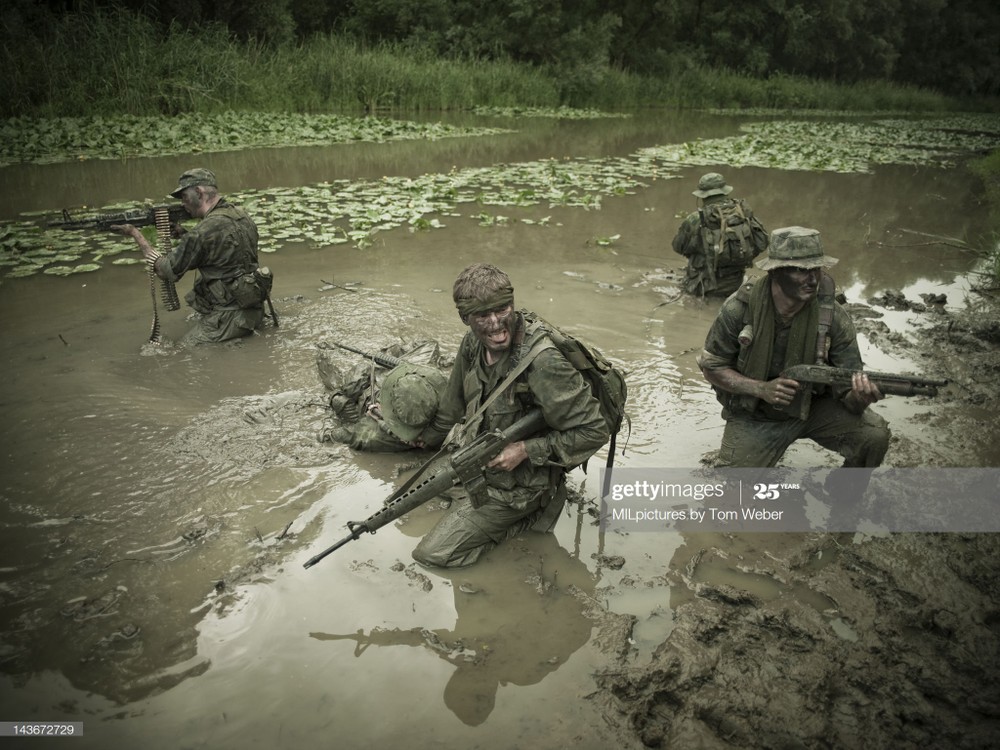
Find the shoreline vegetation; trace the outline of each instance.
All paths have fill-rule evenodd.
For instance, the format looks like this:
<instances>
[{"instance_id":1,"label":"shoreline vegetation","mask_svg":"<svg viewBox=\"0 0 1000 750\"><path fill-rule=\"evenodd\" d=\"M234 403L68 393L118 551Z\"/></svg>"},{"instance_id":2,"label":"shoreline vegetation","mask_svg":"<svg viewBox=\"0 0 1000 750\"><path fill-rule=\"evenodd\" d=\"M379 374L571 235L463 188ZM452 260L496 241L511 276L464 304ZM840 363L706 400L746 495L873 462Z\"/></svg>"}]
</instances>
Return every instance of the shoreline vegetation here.
<instances>
[{"instance_id":1,"label":"shoreline vegetation","mask_svg":"<svg viewBox=\"0 0 1000 750\"><path fill-rule=\"evenodd\" d=\"M996 185L1000 102L994 98L958 98L927 89L881 81L840 84L805 77L775 75L765 78L694 64L679 55L668 75L637 75L606 65L587 67L587 86L567 85L565 68L502 60L439 56L403 43L365 44L345 34L318 33L298 42L271 44L236 37L221 23L190 30L175 23L165 29L140 12L96 9L54 16L42 33L18 27L16 14L5 11L0 29L4 97L0 102L0 169L10 164L221 151L246 148L489 135L505 129L406 121L411 113L423 120L437 112L465 112L511 122L524 117L623 117L646 110L702 110L757 115L763 120L730 139L649 147L635 158L669 165L729 163L785 168L867 172L869 163L921 163L949 158L948 151L992 156L969 163L986 188L984 197L995 218L1000 211ZM0 229L0 262L4 276L29 275L57 262L79 259L84 249L65 250L42 236L44 257L35 257L33 242L4 222ZM365 247L373 232L401 222L428 229L436 225L421 212L406 211L388 222L353 204L344 207L345 226L291 237L322 244L352 242ZM526 184L549 204L598 203L601 193L548 196L554 164L522 165L539 176ZM994 240L983 254L989 275L1000 279L1000 243ZM45 269L47 273L96 270L107 249L96 249L96 263ZM415 189L427 205L436 205L442 186L433 183ZM852 119L878 116L878 122L796 123L799 118ZM641 164L614 184L643 180L645 165ZM524 203L523 188L511 199L503 187L501 204ZM916 122L929 116L939 122L930 128ZM859 156L850 150L858 142L869 144ZM598 164L585 167L601 172L613 167ZM380 195L400 186L378 185ZM585 165L558 165L578 173ZM315 186L325 196L328 186Z\"/></svg>"},{"instance_id":2,"label":"shoreline vegetation","mask_svg":"<svg viewBox=\"0 0 1000 750\"><path fill-rule=\"evenodd\" d=\"M627 157L545 159L411 176L386 176L376 180L340 180L309 185L278 186L232 193L231 197L261 218L261 252L276 252L286 243L305 243L316 248L349 244L361 249L371 246L377 233L406 225L415 231L439 229L458 216L472 217L485 226L513 220L502 213L515 206L535 212L516 221L546 225L553 206L599 209L603 198L632 192L657 179L665 179L684 166L720 164L814 171L867 172L884 163L953 168L962 160L986 185L984 200L997 213L996 176L1000 171L1000 117L944 114L910 118L764 118L743 123L738 134L727 137L645 147ZM0 164L119 158L321 143L488 136L498 129L447 126L381 118L250 113L229 113L225 115L181 115L170 117L15 118L0 124ZM40 221L54 216L47 211L0 223L0 276L68 275L99 270L106 263L117 265L141 262L114 236L46 228ZM980 238L968 249L981 257L986 279L1000 279L1000 242L994 237ZM512 126L521 115L516 107L509 112ZM559 108L546 114L560 118L567 112Z\"/></svg>"},{"instance_id":3,"label":"shoreline vegetation","mask_svg":"<svg viewBox=\"0 0 1000 750\"><path fill-rule=\"evenodd\" d=\"M709 109L779 109L917 113L970 111L998 112L1000 103L990 98L960 98L921 88L878 81L843 84L783 74L761 77L699 65L681 57L663 75L637 75L606 64L573 71L570 86L566 68L509 61L439 56L414 46L397 43L366 44L340 33L315 34L302 41L271 45L234 38L223 25L208 25L193 31L175 24L164 30L146 16L126 10L97 10L59 15L42 36L18 29L11 16L3 20L0 77L5 91L0 116L43 118L102 115L173 116L184 113L212 114L233 111L364 114L469 110L479 107L586 108L615 111L648 108Z\"/></svg>"}]
</instances>

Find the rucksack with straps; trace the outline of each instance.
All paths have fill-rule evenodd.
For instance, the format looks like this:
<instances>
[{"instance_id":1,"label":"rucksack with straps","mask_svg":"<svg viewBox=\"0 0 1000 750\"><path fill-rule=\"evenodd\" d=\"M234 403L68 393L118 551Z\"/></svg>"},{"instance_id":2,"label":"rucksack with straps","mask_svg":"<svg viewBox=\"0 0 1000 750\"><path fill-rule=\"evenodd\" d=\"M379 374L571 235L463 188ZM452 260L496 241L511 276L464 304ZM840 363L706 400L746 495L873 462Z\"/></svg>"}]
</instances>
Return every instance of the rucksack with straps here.
<instances>
[{"instance_id":1,"label":"rucksack with straps","mask_svg":"<svg viewBox=\"0 0 1000 750\"><path fill-rule=\"evenodd\" d=\"M541 334L529 346L528 350L521 352L517 361L505 378L479 406L473 415L469 416L462 422L456 423L445 440L445 445L462 445L468 426L478 424L477 418L526 372L531 362L546 347L547 340L581 373L599 404L599 410L609 430L610 439L604 495L607 494L618 434L624 421L631 429L631 421L625 411L627 396L627 387L624 374L607 360L600 351L545 321L536 314L525 310L520 310L526 322L525 337L535 334ZM582 465L586 471L586 460Z\"/></svg>"},{"instance_id":2,"label":"rucksack with straps","mask_svg":"<svg viewBox=\"0 0 1000 750\"><path fill-rule=\"evenodd\" d=\"M753 237L753 211L742 199L728 199L703 205L699 210L700 216L700 231L710 270L735 267L744 268L750 267L756 254Z\"/></svg>"},{"instance_id":3,"label":"rucksack with straps","mask_svg":"<svg viewBox=\"0 0 1000 750\"><path fill-rule=\"evenodd\" d=\"M601 414L605 421L610 433L607 468L612 468L616 447L616 438L624 422L631 428L631 422L625 410L627 398L627 386L623 372L617 368L598 350L546 321L533 313L525 312L528 335L539 330L548 337L560 352L582 375L590 387L592 393L599 403Z\"/></svg>"}]
</instances>

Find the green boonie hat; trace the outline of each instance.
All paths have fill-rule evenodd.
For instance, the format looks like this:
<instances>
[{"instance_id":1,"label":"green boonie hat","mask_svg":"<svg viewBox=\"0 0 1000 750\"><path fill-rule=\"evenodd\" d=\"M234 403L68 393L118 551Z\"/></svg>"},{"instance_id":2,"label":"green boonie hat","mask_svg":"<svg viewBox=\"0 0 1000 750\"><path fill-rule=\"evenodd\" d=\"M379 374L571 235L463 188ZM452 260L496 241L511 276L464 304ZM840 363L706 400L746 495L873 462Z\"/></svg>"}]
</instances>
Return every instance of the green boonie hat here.
<instances>
[{"instance_id":1,"label":"green boonie hat","mask_svg":"<svg viewBox=\"0 0 1000 750\"><path fill-rule=\"evenodd\" d=\"M733 190L732 186L727 185L721 174L717 173L707 173L700 178L697 189L692 194L700 198L703 198L715 195L727 195Z\"/></svg>"},{"instance_id":2,"label":"green boonie hat","mask_svg":"<svg viewBox=\"0 0 1000 750\"><path fill-rule=\"evenodd\" d=\"M837 263L838 259L825 255L820 240L819 232L815 229L793 226L774 230L771 234L767 257L756 261L757 267L766 271L781 267L797 267L810 269L820 267L831 267Z\"/></svg>"},{"instance_id":3,"label":"green boonie hat","mask_svg":"<svg viewBox=\"0 0 1000 750\"><path fill-rule=\"evenodd\" d=\"M169 194L173 197L179 198L182 191L190 187L199 186L217 186L216 175L211 171L204 168L194 168L183 173L179 179L177 188Z\"/></svg>"},{"instance_id":4,"label":"green boonie hat","mask_svg":"<svg viewBox=\"0 0 1000 750\"><path fill-rule=\"evenodd\" d=\"M379 398L379 403L384 425L393 435L405 442L414 442L424 429L433 420L438 408L440 397L447 383L447 378L441 371L433 367L404 362L393 369L384 379Z\"/></svg>"}]
</instances>

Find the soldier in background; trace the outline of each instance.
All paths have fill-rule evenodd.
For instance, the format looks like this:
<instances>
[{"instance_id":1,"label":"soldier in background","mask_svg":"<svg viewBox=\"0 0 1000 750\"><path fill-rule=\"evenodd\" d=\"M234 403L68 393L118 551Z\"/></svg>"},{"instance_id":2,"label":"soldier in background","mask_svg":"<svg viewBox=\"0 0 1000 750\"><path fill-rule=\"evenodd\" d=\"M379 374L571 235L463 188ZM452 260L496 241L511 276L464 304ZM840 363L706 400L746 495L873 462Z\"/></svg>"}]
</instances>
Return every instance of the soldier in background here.
<instances>
[{"instance_id":1,"label":"soldier in background","mask_svg":"<svg viewBox=\"0 0 1000 750\"><path fill-rule=\"evenodd\" d=\"M739 288L743 280L745 269L751 267L753 261L768 245L768 233L744 201L727 198L733 190L719 173L707 173L699 180L698 189L692 193L702 201L699 210L688 215L680 227L672 243L673 250L688 259L684 289L689 294L700 296L728 296Z\"/></svg>"},{"instance_id":2,"label":"soldier in background","mask_svg":"<svg viewBox=\"0 0 1000 750\"><path fill-rule=\"evenodd\" d=\"M264 302L269 296L272 280L270 272L258 266L258 231L256 225L242 209L230 203L218 193L216 175L208 169L196 168L182 174L171 196L180 200L189 214L201 221L190 231L176 225L172 228L179 241L173 249L162 255L147 241L138 228L130 224L111 227L123 235L132 237L159 277L176 282L188 271L195 269L199 272L192 289L184 298L198 314L197 322L181 341L182 346L220 342L250 335L263 324Z\"/></svg>"}]
</instances>

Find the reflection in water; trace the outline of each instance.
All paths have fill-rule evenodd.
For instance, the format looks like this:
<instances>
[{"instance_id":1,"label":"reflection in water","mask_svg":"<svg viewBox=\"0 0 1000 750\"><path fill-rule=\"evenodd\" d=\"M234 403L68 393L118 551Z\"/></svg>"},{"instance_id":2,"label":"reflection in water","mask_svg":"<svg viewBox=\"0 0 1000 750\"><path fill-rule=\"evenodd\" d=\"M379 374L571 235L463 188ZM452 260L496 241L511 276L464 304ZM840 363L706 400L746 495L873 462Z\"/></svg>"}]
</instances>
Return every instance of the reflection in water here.
<instances>
[{"instance_id":1,"label":"reflection in water","mask_svg":"<svg viewBox=\"0 0 1000 750\"><path fill-rule=\"evenodd\" d=\"M595 580L583 562L563 549L551 534L530 534L531 552L527 552L523 545L511 544L517 551L504 553L505 545L471 568L454 571L436 570L432 572L453 588L456 622L451 629L428 629L420 627L405 629L376 627L351 634L311 633L316 640L354 640L354 656L361 658L370 647L412 646L426 648L455 666L443 694L444 704L467 726L481 725L494 709L498 687L509 685L526 686L537 684L568 661L571 655L589 640L592 623L582 614L583 603L577 594L593 595Z\"/></svg>"},{"instance_id":2,"label":"reflection in water","mask_svg":"<svg viewBox=\"0 0 1000 750\"><path fill-rule=\"evenodd\" d=\"M718 304L672 298L682 261L668 243L690 205L690 183L707 170L699 167L602 202L599 211L556 206L504 207L508 222L482 226L479 204L461 205L440 230L379 232L371 249L286 244L270 259L283 324L232 348L143 351L149 323L148 280L141 268L106 263L99 272L73 277L5 278L0 296L0 357L6 364L0 431L5 470L0 492L0 639L1 699L29 693L23 683L41 680L36 715L9 718L59 719L76 711L71 687L127 705L127 721L90 723L87 733L116 725L143 731L141 702L159 691L179 704L231 704L271 710L260 698L283 692L292 671L279 665L257 682L245 680L248 639L270 654L277 637L291 664L308 662L308 649L268 617L230 635L235 677L227 678L215 654L209 667L196 633L212 615L221 615L243 583L271 573L276 612L298 612L321 591L354 591L355 580L332 558L292 595L288 562L331 529L335 542L348 518L365 517L390 492L395 463L315 444L324 390L315 370L316 343L332 338L369 351L402 340L433 338L454 353L462 331L450 298L450 283L469 262L499 259L531 308L598 347L629 373L631 436L617 466L693 467L720 443L721 409L694 363ZM453 589L455 623L373 596L313 638L353 639L370 670L373 645L410 645L439 654L450 678L440 701L425 702L428 723L456 717L484 732L504 714L501 685L550 685L575 671L591 629L570 587L593 593L594 549L624 558L624 568L599 574L633 596L599 595L645 619L669 607L664 589L627 589L627 581L662 576L686 562L670 552L680 542L661 533L600 536L587 518L569 556L551 537L530 536L499 548L476 567L433 579ZM798 225L819 227L844 270L838 281L853 303L892 288L953 283L974 261L959 249L917 242L904 230L976 240L987 217L975 208L974 183L963 170L881 167L872 175L837 175L755 168L725 170L769 228ZM228 179L227 192L432 172L543 158L624 156L645 145L733 133L735 120L657 112L636 121L525 125L522 133L497 139L209 154L198 159ZM3 215L156 196L192 163L190 156L0 169ZM289 723L310 724L304 706L349 703L351 686L315 681L302 699L283 703ZM340 554L407 560L413 542L394 526ZM926 433L917 404L901 400L891 405L893 433ZM982 440L958 458L966 464L996 466L997 446ZM156 747L205 745L204 724L193 723ZM188 326L180 313L164 318L164 335L178 337ZM727 551L735 541L687 539L687 554L705 546ZM381 662L369 679L391 685L398 665ZM385 720L376 706L351 717L369 728ZM595 495L603 452L590 463L588 499ZM360 282L353 293L324 288L323 280ZM937 443L938 463L952 462L954 447ZM561 711L580 696L552 695L551 702ZM321 630L329 620L312 612L307 632ZM913 326L899 314L888 326L905 334ZM822 457L799 454L797 466L820 465ZM883 359L874 370L907 371L898 363ZM465 746L489 744L480 736L461 736ZM715 581L723 574L705 563L700 570ZM782 555L780 541L767 540L768 553ZM617 236L611 247L594 241Z\"/></svg>"}]
</instances>

